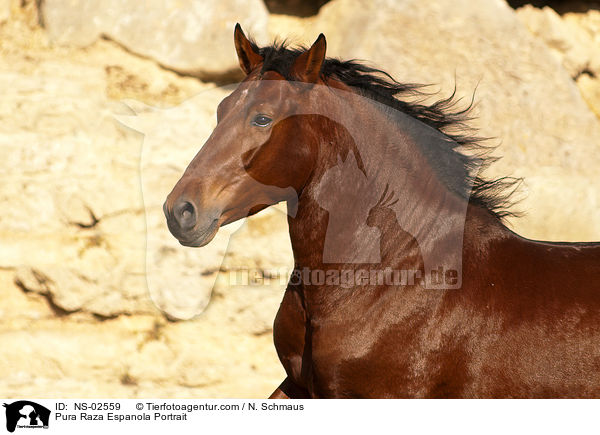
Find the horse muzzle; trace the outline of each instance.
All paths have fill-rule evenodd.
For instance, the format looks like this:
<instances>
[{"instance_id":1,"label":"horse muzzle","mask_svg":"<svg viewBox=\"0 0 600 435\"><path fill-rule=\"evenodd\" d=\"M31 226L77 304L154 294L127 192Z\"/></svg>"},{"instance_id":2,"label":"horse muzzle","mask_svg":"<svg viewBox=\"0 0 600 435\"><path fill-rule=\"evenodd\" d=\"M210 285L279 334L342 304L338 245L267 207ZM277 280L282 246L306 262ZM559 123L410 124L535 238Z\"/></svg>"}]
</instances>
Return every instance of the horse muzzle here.
<instances>
[{"instance_id":1,"label":"horse muzzle","mask_svg":"<svg viewBox=\"0 0 600 435\"><path fill-rule=\"evenodd\" d=\"M171 206L168 199L164 204L163 209L169 230L172 234L183 246L194 247L199 247L204 246L210 242L216 234L219 227L219 214L215 210L207 211L202 210L193 202L179 197Z\"/></svg>"}]
</instances>

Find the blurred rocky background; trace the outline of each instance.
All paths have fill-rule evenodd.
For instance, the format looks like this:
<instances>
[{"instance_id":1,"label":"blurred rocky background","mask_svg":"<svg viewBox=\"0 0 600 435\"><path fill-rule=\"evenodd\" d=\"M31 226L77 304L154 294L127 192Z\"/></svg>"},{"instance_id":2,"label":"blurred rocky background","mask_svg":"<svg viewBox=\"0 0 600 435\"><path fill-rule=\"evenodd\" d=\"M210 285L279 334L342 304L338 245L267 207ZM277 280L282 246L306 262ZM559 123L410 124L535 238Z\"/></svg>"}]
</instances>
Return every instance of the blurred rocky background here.
<instances>
[{"instance_id":1,"label":"blurred rocky background","mask_svg":"<svg viewBox=\"0 0 600 435\"><path fill-rule=\"evenodd\" d=\"M509 221L512 228L526 237L556 240L600 240L600 7L597 1L568 1L440 0L424 2L415 0L241 0L170 0L94 2L90 0L0 0L0 370L0 397L266 397L285 377L272 344L271 327L286 281L274 272L292 266L285 213L273 208L245 221L240 229L224 229L215 243L192 254L171 247L160 216L162 189L171 187L214 126L216 105L229 91L221 87L240 78L231 35L236 21L261 44L279 37L310 45L321 31L327 36L329 56L364 59L402 81L434 84L430 90L446 97L456 87L466 106L476 88L473 126L499 146L496 154L503 157L488 173L524 177L517 209L525 215ZM256 286L232 285L230 275L249 267L261 272ZM152 288L168 288L172 280L184 282L175 291L152 294ZM192 318L188 306L205 307L204 313ZM146 257L147 245L154 255Z\"/></svg>"}]
</instances>

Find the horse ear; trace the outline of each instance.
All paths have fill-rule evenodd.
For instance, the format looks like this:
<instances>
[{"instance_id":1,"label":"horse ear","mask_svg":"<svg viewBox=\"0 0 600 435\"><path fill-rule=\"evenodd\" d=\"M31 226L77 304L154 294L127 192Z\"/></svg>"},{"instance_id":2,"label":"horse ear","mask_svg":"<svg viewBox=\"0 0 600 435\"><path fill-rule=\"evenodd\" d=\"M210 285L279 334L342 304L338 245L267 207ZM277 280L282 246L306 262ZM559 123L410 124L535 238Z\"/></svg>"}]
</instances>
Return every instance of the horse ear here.
<instances>
[{"instance_id":1,"label":"horse ear","mask_svg":"<svg viewBox=\"0 0 600 435\"><path fill-rule=\"evenodd\" d=\"M293 65L291 70L292 74L307 83L317 83L325 57L326 49L326 41L325 36L321 33L310 49L298 56Z\"/></svg>"},{"instance_id":2,"label":"horse ear","mask_svg":"<svg viewBox=\"0 0 600 435\"><path fill-rule=\"evenodd\" d=\"M235 27L234 36L234 42L238 58L241 68L245 74L248 74L255 68L265 60L256 50L256 46L250 42L243 32L239 23L237 23Z\"/></svg>"}]
</instances>

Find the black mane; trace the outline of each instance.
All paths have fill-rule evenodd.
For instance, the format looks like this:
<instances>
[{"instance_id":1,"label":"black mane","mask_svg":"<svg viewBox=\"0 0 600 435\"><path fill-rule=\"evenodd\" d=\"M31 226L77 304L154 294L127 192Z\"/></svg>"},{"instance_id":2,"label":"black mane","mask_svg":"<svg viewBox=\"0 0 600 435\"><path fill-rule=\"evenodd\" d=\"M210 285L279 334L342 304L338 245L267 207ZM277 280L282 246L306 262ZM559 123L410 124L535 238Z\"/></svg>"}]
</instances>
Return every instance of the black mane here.
<instances>
[{"instance_id":1,"label":"black mane","mask_svg":"<svg viewBox=\"0 0 600 435\"><path fill-rule=\"evenodd\" d=\"M465 109L457 110L456 87L450 96L429 105L423 104L423 100L430 95L421 91L426 85L400 83L384 71L369 67L355 60L343 61L328 57L322 66L321 75L325 82L328 78L334 78L355 89L362 95L411 116L443 133L450 138L452 142L434 142L433 145L420 144L422 150L447 186L453 191L472 203L482 206L499 218L518 214L507 209L512 205L511 196L521 180L510 177L503 177L488 180L479 176L478 172L498 159L489 155L494 148L481 143L487 139L473 135L473 130L465 123L471 119L468 115L473 105L473 100ZM283 42L260 48L252 41L253 48L263 56L264 60L261 73L268 71L276 71L288 80L296 79L289 73L295 60L306 48L290 48ZM408 97L410 101L402 99Z\"/></svg>"}]
</instances>

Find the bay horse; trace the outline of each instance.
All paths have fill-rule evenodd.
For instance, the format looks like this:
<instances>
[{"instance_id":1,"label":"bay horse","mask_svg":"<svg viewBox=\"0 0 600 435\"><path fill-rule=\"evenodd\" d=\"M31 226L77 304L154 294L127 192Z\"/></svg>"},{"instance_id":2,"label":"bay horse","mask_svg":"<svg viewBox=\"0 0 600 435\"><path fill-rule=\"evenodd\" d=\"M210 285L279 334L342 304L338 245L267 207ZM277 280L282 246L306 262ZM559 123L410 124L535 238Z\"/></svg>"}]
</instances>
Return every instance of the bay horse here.
<instances>
[{"instance_id":1,"label":"bay horse","mask_svg":"<svg viewBox=\"0 0 600 435\"><path fill-rule=\"evenodd\" d=\"M200 247L210 242L219 227L286 200L289 229L295 265L273 326L274 344L287 376L270 398L600 398L600 243L559 243L528 240L511 231L502 220L509 213L512 179L485 179L477 174L491 160L483 144L464 129L467 113L454 108L454 95L429 106L418 100L419 86L399 83L386 73L357 62L326 58L326 38L321 34L309 49L293 49L281 43L260 48L236 25L234 43L245 80L217 106L217 126L166 199L164 210L170 231L185 246Z\"/></svg>"}]
</instances>

